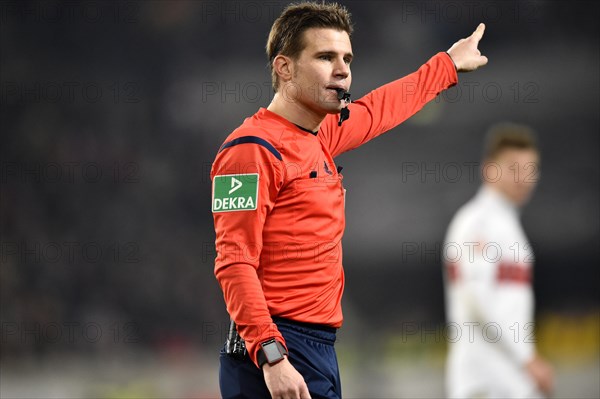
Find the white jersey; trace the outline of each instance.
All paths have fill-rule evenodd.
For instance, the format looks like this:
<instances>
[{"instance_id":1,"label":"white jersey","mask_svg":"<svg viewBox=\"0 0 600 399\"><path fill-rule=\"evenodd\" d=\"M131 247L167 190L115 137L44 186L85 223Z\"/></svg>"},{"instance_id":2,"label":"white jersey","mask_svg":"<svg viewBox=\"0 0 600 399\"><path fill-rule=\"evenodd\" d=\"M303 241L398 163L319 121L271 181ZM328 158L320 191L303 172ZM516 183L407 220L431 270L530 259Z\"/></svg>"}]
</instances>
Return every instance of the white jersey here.
<instances>
[{"instance_id":1,"label":"white jersey","mask_svg":"<svg viewBox=\"0 0 600 399\"><path fill-rule=\"evenodd\" d=\"M524 368L524 364L534 356L533 313L534 307L531 277L533 262L533 253L519 221L518 209L498 191L484 185L473 199L463 206L457 213L450 224L445 241L443 255L445 267L446 308L448 320L446 328L449 345L446 374L446 387L450 398L528 398L543 397L536 388L535 383Z\"/></svg>"}]
</instances>

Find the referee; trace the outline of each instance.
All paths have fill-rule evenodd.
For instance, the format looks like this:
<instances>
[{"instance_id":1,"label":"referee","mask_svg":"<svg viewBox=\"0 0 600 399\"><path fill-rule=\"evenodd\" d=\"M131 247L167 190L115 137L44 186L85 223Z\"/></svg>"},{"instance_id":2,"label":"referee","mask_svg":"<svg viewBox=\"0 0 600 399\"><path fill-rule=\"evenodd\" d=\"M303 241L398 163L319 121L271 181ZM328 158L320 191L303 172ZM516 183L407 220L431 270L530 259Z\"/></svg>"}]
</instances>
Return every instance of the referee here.
<instances>
[{"instance_id":1,"label":"referee","mask_svg":"<svg viewBox=\"0 0 600 399\"><path fill-rule=\"evenodd\" d=\"M443 90L457 84L457 72L474 70L488 62L476 48L485 28L482 23L472 35L455 43L448 51L436 54L415 72L376 89L352 103L350 97L352 50L350 39L353 30L349 12L338 4L305 2L288 6L272 25L266 48L275 94L267 109L261 108L228 136L219 150L212 167L212 207L216 237L215 275L220 284L232 323L220 360L220 387L223 398L342 398L341 386L334 344L337 330L342 324L341 300L344 284L341 241L345 224L344 205L346 191L343 186L342 167L335 164L334 157L356 148L396 126L414 114Z\"/></svg>"}]
</instances>

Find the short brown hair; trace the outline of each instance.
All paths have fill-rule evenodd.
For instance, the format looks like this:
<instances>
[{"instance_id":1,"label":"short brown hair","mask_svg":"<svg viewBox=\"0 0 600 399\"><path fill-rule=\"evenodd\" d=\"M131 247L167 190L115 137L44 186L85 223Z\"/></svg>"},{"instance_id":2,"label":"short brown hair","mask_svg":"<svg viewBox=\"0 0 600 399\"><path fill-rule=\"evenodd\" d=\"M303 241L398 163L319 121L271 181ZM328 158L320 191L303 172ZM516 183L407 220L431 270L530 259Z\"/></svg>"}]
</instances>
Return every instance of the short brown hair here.
<instances>
[{"instance_id":1,"label":"short brown hair","mask_svg":"<svg viewBox=\"0 0 600 399\"><path fill-rule=\"evenodd\" d=\"M526 125L507 122L494 125L488 130L483 159L487 161L495 159L501 152L507 149L529 149L539 152L534 130L530 127Z\"/></svg>"},{"instance_id":2,"label":"short brown hair","mask_svg":"<svg viewBox=\"0 0 600 399\"><path fill-rule=\"evenodd\" d=\"M266 52L271 70L273 91L278 91L278 77L273 68L273 59L280 54L293 58L297 57L305 47L302 34L309 28L330 28L347 32L350 37L353 31L351 16L347 9L342 5L335 3L302 2L288 5L282 13L273 23L266 46Z\"/></svg>"}]
</instances>

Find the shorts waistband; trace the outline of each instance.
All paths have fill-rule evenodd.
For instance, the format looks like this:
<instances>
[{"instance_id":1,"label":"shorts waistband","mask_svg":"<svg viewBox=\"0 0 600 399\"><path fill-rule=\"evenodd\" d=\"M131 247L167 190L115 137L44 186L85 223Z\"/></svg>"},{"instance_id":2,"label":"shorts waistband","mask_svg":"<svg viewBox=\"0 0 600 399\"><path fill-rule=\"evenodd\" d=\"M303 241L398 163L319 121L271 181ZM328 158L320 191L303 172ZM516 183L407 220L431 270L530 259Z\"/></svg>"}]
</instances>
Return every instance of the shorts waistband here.
<instances>
[{"instance_id":1,"label":"shorts waistband","mask_svg":"<svg viewBox=\"0 0 600 399\"><path fill-rule=\"evenodd\" d=\"M332 334L334 334L337 332L337 328L325 325L297 321L281 317L273 316L272 318L275 323L281 323L304 328L309 329L320 331Z\"/></svg>"}]
</instances>

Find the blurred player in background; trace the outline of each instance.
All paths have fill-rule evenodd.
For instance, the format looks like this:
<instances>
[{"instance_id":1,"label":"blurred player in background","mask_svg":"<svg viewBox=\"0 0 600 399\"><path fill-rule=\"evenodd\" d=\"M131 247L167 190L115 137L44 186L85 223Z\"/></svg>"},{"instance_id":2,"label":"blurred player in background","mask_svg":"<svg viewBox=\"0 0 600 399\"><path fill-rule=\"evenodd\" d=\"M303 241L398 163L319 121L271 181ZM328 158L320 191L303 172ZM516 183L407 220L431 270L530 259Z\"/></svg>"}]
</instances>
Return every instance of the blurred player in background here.
<instances>
[{"instance_id":1,"label":"blurred player in background","mask_svg":"<svg viewBox=\"0 0 600 399\"><path fill-rule=\"evenodd\" d=\"M534 342L534 299L532 289L533 252L519 221L520 209L529 199L539 179L539 153L532 130L524 125L505 123L490 128L482 168L483 184L476 196L459 210L450 224L445 241L444 252L446 301L449 327L461 332L454 338L450 339L446 375L447 392L450 398L536 398L550 395L553 385L553 371L549 364L537 354Z\"/></svg>"},{"instance_id":2,"label":"blurred player in background","mask_svg":"<svg viewBox=\"0 0 600 399\"><path fill-rule=\"evenodd\" d=\"M220 387L223 398L341 398L341 386L334 344L337 330L342 324L341 300L344 284L341 243L345 223L344 208L345 191L342 184L341 168L334 163L334 157L356 148L396 126L414 114L443 90L457 83L457 72L474 70L488 62L476 48L485 31L482 23L470 37L458 41L446 52L440 52L412 74L376 89L351 104L348 92L352 80L350 66L353 56L350 38L352 27L348 11L338 4L302 3L287 7L272 26L267 45L267 54L272 71L274 97L268 108L262 108L226 138L214 162L211 173L213 188L212 208L215 226L217 255L215 269L232 322L227 342L221 354Z\"/></svg>"}]
</instances>

